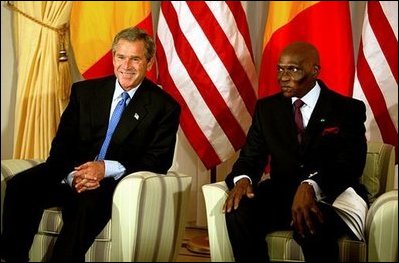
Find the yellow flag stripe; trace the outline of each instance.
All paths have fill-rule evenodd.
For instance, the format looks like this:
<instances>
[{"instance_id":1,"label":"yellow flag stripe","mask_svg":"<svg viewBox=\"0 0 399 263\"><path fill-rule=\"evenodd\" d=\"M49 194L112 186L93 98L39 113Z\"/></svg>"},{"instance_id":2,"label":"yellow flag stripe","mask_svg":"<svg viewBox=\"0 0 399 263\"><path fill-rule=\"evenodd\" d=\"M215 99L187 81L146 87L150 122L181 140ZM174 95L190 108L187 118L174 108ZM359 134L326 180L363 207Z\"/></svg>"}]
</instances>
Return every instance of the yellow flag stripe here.
<instances>
[{"instance_id":1,"label":"yellow flag stripe","mask_svg":"<svg viewBox=\"0 0 399 263\"><path fill-rule=\"evenodd\" d=\"M269 41L273 33L280 28L289 22L302 11L319 2L320 1L270 1L269 5L268 14L268 20L266 24L265 32L263 42L263 49ZM277 15L271 15L273 14L279 14Z\"/></svg>"},{"instance_id":2,"label":"yellow flag stripe","mask_svg":"<svg viewBox=\"0 0 399 263\"><path fill-rule=\"evenodd\" d=\"M150 1L128 1L124 2L120 1L92 1L90 2L82 1L73 2L71 16L71 41L77 65L80 72L84 72L94 64L110 50L113 38L116 33L125 28L135 26L148 16L151 11Z\"/></svg>"}]
</instances>

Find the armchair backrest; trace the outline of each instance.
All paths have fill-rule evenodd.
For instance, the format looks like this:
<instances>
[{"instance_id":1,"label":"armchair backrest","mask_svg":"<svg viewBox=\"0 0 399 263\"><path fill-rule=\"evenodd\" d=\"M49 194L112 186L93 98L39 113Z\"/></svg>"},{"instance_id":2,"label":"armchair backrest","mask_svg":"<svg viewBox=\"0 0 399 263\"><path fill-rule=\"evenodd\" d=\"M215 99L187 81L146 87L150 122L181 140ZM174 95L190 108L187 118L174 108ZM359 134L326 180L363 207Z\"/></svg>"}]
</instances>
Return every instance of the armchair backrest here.
<instances>
[{"instance_id":1,"label":"armchair backrest","mask_svg":"<svg viewBox=\"0 0 399 263\"><path fill-rule=\"evenodd\" d=\"M395 155L394 146L380 142L367 142L367 151L366 162L361 181L366 187L369 193L369 200L370 204L374 202L375 199L383 193L390 190L394 189L395 181L395 173L394 169L395 163Z\"/></svg>"},{"instance_id":2,"label":"armchair backrest","mask_svg":"<svg viewBox=\"0 0 399 263\"><path fill-rule=\"evenodd\" d=\"M192 179L190 176L171 171L164 175L143 171L126 176L118 185L115 191L113 199L112 220L112 244L111 261L115 262L119 261L128 262L171 262L175 261L179 252L184 233Z\"/></svg>"}]
</instances>

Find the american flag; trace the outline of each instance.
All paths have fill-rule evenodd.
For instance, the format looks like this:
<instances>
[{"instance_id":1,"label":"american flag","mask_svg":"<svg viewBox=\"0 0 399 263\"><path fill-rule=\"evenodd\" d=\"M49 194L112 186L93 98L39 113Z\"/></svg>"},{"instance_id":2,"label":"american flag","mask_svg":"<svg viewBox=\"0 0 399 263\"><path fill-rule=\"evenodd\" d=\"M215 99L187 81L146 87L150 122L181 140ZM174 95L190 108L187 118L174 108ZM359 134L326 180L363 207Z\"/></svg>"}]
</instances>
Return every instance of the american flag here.
<instances>
[{"instance_id":1,"label":"american flag","mask_svg":"<svg viewBox=\"0 0 399 263\"><path fill-rule=\"evenodd\" d=\"M157 58L159 73L159 84L168 92L175 97L182 107L181 127L191 145L208 170L233 156L235 152L241 148L245 141L247 131L251 123L251 118L256 102L257 76L252 54L250 37L244 7L241 2L229 1L162 1L157 32Z\"/></svg>"},{"instance_id":2,"label":"american flag","mask_svg":"<svg viewBox=\"0 0 399 263\"><path fill-rule=\"evenodd\" d=\"M359 98L368 104L366 125L368 141L381 141L395 146L396 150L396 164L398 155L398 2L394 1L368 1L365 14L362 33L359 50L353 97Z\"/></svg>"}]
</instances>

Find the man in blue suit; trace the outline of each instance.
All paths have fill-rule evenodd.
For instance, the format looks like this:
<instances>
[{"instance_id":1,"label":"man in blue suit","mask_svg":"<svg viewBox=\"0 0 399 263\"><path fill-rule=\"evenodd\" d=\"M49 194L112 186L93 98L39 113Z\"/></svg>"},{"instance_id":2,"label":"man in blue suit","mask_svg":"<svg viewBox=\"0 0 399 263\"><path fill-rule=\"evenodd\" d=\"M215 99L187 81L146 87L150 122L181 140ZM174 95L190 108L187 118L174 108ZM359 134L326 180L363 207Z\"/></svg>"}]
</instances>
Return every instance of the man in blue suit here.
<instances>
[{"instance_id":1,"label":"man in blue suit","mask_svg":"<svg viewBox=\"0 0 399 263\"><path fill-rule=\"evenodd\" d=\"M265 236L272 231L294 229L294 239L301 245L306 261L325 262L338 260L338 249L337 238L344 233L351 234L349 228L329 205L322 204L321 200L331 204L346 188L351 187L367 202L367 189L358 181L364 169L367 148L365 136L365 106L363 102L337 94L328 88L322 81L317 78L320 71L319 54L312 44L301 42L294 42L286 47L282 53L276 69L281 92L258 101L246 142L231 172L225 179L230 191L224 207L228 231L236 262L265 262L269 260ZM270 159L270 179L261 181L261 175ZM293 105L297 99L301 99L298 112L294 113Z\"/></svg>"},{"instance_id":2,"label":"man in blue suit","mask_svg":"<svg viewBox=\"0 0 399 263\"><path fill-rule=\"evenodd\" d=\"M52 261L63 262L84 261L85 253L110 219L111 213L113 192L119 181L129 173L144 170L165 174L172 164L181 108L175 100L155 84L145 77L146 72L151 69L154 62L155 46L153 39L145 32L137 28L128 28L120 32L115 36L112 46L114 76L80 82L73 84L69 103L62 115L56 135L53 141L48 159L43 163L17 175L8 181L4 203L3 230L1 237L1 247L2 259L9 261L28 261L28 253L42 216L43 209L59 205L63 210L63 226L53 251ZM107 130L111 116L125 92L125 100L121 104L125 108L113 133ZM109 142L105 139L107 133L111 138Z\"/></svg>"}]
</instances>

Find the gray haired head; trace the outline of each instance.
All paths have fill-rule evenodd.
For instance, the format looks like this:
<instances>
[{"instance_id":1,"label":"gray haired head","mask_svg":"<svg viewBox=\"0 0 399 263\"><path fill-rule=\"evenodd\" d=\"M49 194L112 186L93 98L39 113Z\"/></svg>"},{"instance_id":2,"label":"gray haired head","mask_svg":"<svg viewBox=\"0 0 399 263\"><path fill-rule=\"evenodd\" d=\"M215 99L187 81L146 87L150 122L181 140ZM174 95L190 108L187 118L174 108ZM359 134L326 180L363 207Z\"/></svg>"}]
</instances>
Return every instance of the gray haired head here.
<instances>
[{"instance_id":1,"label":"gray haired head","mask_svg":"<svg viewBox=\"0 0 399 263\"><path fill-rule=\"evenodd\" d=\"M114 55L116 51L116 47L118 43L121 39L131 42L139 41L143 41L145 46L145 55L148 62L153 56L154 58L155 52L155 44L153 38L147 34L147 32L139 28L135 27L131 27L122 30L115 36L112 45L112 52Z\"/></svg>"}]
</instances>

